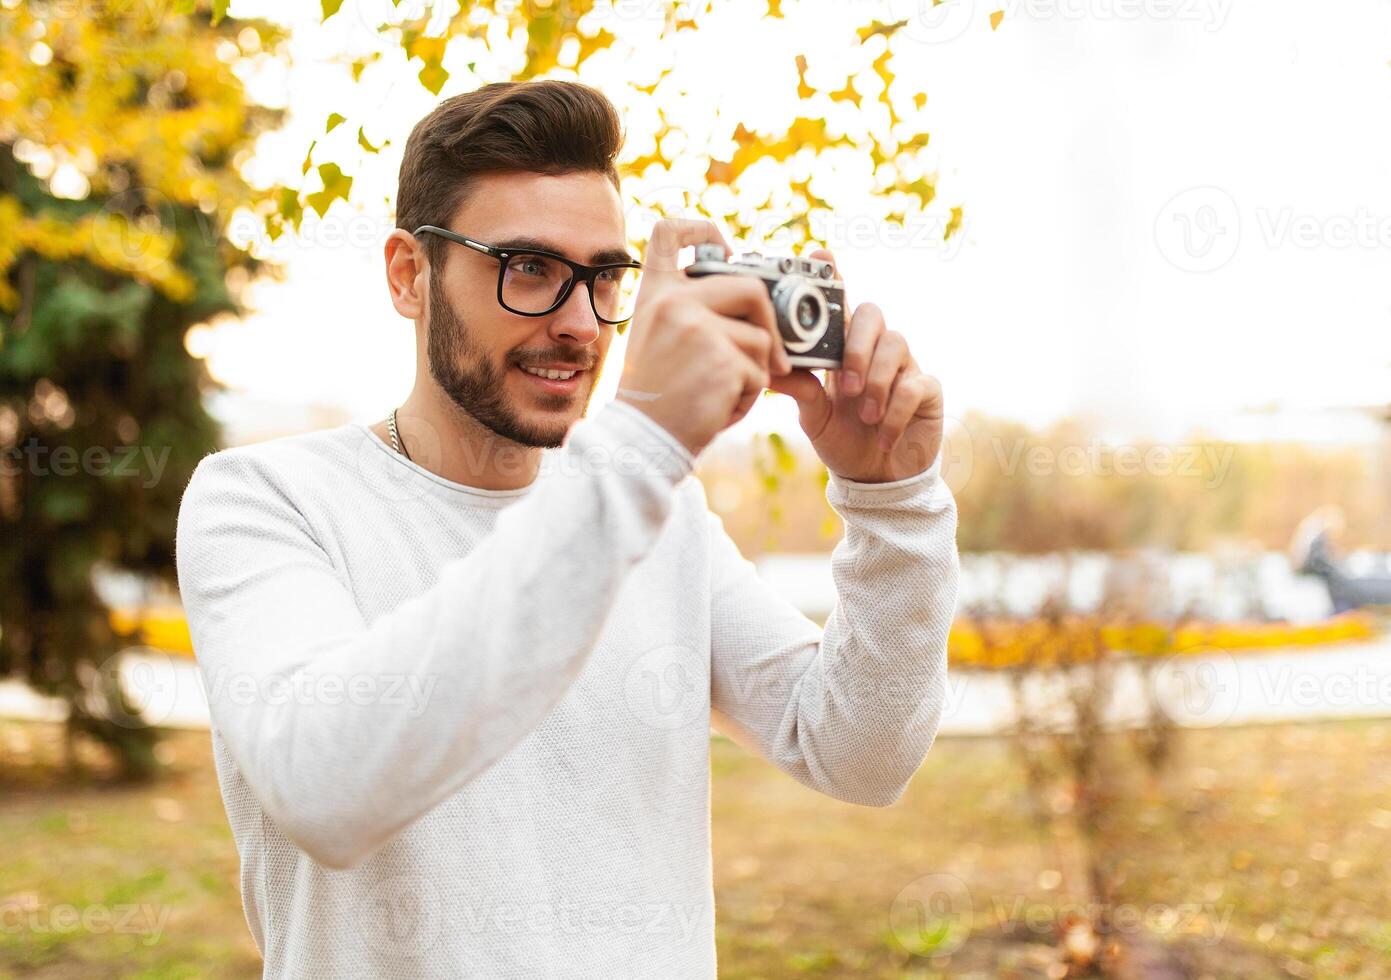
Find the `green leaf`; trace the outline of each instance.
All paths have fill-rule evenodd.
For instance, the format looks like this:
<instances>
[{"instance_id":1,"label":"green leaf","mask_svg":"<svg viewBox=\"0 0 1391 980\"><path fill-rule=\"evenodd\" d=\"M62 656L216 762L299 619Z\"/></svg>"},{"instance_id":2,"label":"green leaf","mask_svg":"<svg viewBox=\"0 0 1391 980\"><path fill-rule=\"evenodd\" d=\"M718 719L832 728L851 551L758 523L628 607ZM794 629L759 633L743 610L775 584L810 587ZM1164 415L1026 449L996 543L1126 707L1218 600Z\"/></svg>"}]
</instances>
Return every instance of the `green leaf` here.
<instances>
[{"instance_id":1,"label":"green leaf","mask_svg":"<svg viewBox=\"0 0 1391 980\"><path fill-rule=\"evenodd\" d=\"M311 163L312 154L314 149L317 144L317 140L311 142L302 165L302 174L306 176L312 164Z\"/></svg>"},{"instance_id":2,"label":"green leaf","mask_svg":"<svg viewBox=\"0 0 1391 980\"><path fill-rule=\"evenodd\" d=\"M69 479L51 481L46 488L48 492L40 495L40 505L45 517L55 524L65 524L81 521L90 513L91 503L91 496L86 488Z\"/></svg>"},{"instance_id":3,"label":"green leaf","mask_svg":"<svg viewBox=\"0 0 1391 980\"><path fill-rule=\"evenodd\" d=\"M372 153L376 153L390 141L386 141L382 144L374 146L366 139L363 127L360 127L358 132L357 139L358 144L366 151Z\"/></svg>"},{"instance_id":4,"label":"green leaf","mask_svg":"<svg viewBox=\"0 0 1391 980\"><path fill-rule=\"evenodd\" d=\"M230 0L212 0L212 18L211 22L214 26L220 23L226 15L229 6Z\"/></svg>"},{"instance_id":5,"label":"green leaf","mask_svg":"<svg viewBox=\"0 0 1391 980\"><path fill-rule=\"evenodd\" d=\"M448 37L421 36L417 31L402 31L402 47L409 59L420 58L424 66L418 76L423 86L433 94L438 95L450 73L442 68L442 61L447 48Z\"/></svg>"},{"instance_id":6,"label":"green leaf","mask_svg":"<svg viewBox=\"0 0 1391 980\"><path fill-rule=\"evenodd\" d=\"M449 72L438 63L427 63L425 67L421 70L418 77L423 86L434 95L438 95L449 76Z\"/></svg>"},{"instance_id":7,"label":"green leaf","mask_svg":"<svg viewBox=\"0 0 1391 980\"><path fill-rule=\"evenodd\" d=\"M277 203L278 211L274 216L282 227L287 222L296 229L300 227L303 217L303 207L300 202L298 193L294 188L282 187L279 192ZM272 235L272 240L277 236Z\"/></svg>"},{"instance_id":8,"label":"green leaf","mask_svg":"<svg viewBox=\"0 0 1391 980\"><path fill-rule=\"evenodd\" d=\"M305 196L308 203L322 218L335 199L348 199L353 178L344 174L336 163L324 163L317 168L324 186L323 190Z\"/></svg>"},{"instance_id":9,"label":"green leaf","mask_svg":"<svg viewBox=\"0 0 1391 980\"><path fill-rule=\"evenodd\" d=\"M379 59L382 53L375 52L369 55L351 62L350 67L351 72L354 82L359 81L363 72L366 67Z\"/></svg>"},{"instance_id":10,"label":"green leaf","mask_svg":"<svg viewBox=\"0 0 1391 980\"><path fill-rule=\"evenodd\" d=\"M326 123L325 133L330 132L340 124L346 120L346 117L336 112L332 112L328 117Z\"/></svg>"},{"instance_id":11,"label":"green leaf","mask_svg":"<svg viewBox=\"0 0 1391 980\"><path fill-rule=\"evenodd\" d=\"M325 21L336 13L342 6L343 0L321 0L322 15L321 22Z\"/></svg>"}]
</instances>

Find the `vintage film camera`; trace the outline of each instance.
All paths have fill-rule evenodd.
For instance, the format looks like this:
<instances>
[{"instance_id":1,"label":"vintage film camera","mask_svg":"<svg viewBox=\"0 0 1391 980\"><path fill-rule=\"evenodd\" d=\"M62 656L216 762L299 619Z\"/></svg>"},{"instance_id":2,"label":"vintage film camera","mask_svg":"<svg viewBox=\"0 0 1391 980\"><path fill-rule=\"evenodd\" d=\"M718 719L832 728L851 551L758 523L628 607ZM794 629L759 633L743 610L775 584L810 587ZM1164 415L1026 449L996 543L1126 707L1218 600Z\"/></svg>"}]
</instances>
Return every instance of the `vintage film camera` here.
<instances>
[{"instance_id":1,"label":"vintage film camera","mask_svg":"<svg viewBox=\"0 0 1391 980\"><path fill-rule=\"evenodd\" d=\"M697 245L693 262L685 268L686 275L699 276L727 274L754 277L763 281L770 295L783 345L794 367L839 369L842 363L845 321L843 282L835 279L831 263L815 259L787 257L765 257L755 251L725 258L723 247L716 245Z\"/></svg>"}]
</instances>

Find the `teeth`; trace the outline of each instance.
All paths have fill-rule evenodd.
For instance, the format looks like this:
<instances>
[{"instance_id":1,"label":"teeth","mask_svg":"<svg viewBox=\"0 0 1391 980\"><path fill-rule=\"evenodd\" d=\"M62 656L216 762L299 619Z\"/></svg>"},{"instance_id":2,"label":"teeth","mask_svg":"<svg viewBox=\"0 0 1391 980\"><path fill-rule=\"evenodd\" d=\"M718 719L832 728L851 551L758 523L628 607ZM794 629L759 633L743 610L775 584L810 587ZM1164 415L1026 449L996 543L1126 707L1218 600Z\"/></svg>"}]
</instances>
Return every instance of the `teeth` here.
<instances>
[{"instance_id":1,"label":"teeth","mask_svg":"<svg viewBox=\"0 0 1391 980\"><path fill-rule=\"evenodd\" d=\"M565 380L574 376L578 372L574 371L566 371L534 369L529 367L523 366L523 370L534 375L554 380Z\"/></svg>"}]
</instances>

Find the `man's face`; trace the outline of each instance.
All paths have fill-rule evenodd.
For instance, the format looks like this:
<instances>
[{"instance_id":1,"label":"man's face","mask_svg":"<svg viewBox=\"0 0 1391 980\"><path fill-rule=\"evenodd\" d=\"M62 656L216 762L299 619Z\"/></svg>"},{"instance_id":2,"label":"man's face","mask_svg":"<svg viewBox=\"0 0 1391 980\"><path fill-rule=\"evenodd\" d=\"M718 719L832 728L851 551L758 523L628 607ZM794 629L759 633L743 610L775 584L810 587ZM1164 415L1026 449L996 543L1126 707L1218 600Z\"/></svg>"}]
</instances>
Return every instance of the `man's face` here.
<instances>
[{"instance_id":1,"label":"man's face","mask_svg":"<svg viewBox=\"0 0 1391 980\"><path fill-rule=\"evenodd\" d=\"M559 446L571 424L585 413L615 328L596 320L587 286L578 283L561 308L543 316L529 317L507 311L497 302L498 260L456 243L446 243L443 262L430 273L427 358L432 378L455 404L497 435L533 448ZM454 217L442 216L444 226L475 241L498 247L524 245L551 251L583 264L599 264L626 250L623 213L616 189L602 173L581 173L553 176L523 173L481 176ZM523 366L581 370L568 382L547 381L524 371Z\"/></svg>"}]
</instances>

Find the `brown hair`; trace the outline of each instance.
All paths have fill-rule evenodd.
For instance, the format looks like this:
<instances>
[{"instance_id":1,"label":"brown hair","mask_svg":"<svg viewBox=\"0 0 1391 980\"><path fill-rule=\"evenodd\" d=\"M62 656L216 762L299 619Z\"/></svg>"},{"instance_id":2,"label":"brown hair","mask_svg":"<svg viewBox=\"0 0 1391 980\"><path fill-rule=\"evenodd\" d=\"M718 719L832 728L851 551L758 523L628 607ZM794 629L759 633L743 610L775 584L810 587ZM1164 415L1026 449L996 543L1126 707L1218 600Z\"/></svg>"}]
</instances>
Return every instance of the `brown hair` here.
<instances>
[{"instance_id":1,"label":"brown hair","mask_svg":"<svg viewBox=\"0 0 1391 980\"><path fill-rule=\"evenodd\" d=\"M445 100L414 126L406 144L398 178L397 226L411 233L421 225L446 223L468 195L474 178L485 173L515 171L556 174L590 171L604 173L618 188L619 182L615 159L624 139L618 114L611 102L600 91L580 83L555 80L492 83ZM437 236L422 236L430 264L438 266L445 243Z\"/></svg>"}]
</instances>

